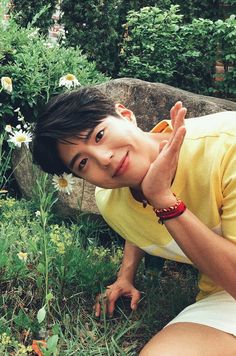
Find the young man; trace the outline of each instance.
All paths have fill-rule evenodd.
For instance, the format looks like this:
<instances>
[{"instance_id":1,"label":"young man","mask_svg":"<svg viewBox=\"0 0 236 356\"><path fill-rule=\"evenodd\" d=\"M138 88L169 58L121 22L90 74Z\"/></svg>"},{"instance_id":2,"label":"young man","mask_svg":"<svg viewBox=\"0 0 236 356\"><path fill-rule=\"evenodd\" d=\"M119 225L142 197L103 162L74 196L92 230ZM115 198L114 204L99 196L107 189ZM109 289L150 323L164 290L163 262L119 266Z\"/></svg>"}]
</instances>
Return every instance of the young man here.
<instances>
[{"instance_id":1,"label":"young man","mask_svg":"<svg viewBox=\"0 0 236 356\"><path fill-rule=\"evenodd\" d=\"M236 355L236 214L236 112L225 112L185 121L186 110L179 101L171 110L171 121L165 120L160 123L150 132L145 132L137 127L134 113L120 104L116 104L94 88L84 88L78 91L60 95L48 104L44 113L36 125L33 152L34 159L46 172L60 174L65 171L71 172L97 186L96 199L101 213L110 226L126 239L123 262L116 282L107 288L108 313L112 314L117 299L122 295L131 297L131 308L136 309L141 294L134 286L135 274L144 251L162 257L186 263L193 263L200 271L199 287L200 291L196 303L188 307L160 332L151 339L141 352L141 356L158 355L184 355L230 356ZM100 305L98 301L95 309L96 315L100 315Z\"/></svg>"}]
</instances>

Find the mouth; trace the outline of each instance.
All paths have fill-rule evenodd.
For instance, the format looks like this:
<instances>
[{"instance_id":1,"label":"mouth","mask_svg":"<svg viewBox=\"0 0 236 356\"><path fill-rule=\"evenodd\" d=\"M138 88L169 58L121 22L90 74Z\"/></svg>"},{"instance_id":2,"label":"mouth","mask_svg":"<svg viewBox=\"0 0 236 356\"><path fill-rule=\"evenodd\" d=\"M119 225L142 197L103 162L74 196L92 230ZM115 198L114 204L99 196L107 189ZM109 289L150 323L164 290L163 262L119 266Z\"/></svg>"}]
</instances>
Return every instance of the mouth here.
<instances>
[{"instance_id":1,"label":"mouth","mask_svg":"<svg viewBox=\"0 0 236 356\"><path fill-rule=\"evenodd\" d=\"M129 152L128 151L124 157L123 157L118 166L113 176L114 177L116 177L122 175L126 170L128 166L129 162L129 155L128 157Z\"/></svg>"}]
</instances>

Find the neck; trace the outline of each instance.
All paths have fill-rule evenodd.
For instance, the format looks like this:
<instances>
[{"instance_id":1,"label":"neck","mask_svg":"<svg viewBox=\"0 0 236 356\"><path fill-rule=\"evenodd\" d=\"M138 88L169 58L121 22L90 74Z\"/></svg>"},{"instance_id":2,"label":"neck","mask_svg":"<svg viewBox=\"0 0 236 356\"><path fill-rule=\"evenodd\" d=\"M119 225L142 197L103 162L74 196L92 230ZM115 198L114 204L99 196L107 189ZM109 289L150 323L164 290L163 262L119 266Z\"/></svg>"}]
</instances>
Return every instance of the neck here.
<instances>
[{"instance_id":1,"label":"neck","mask_svg":"<svg viewBox=\"0 0 236 356\"><path fill-rule=\"evenodd\" d=\"M135 200L139 202L143 202L145 199L145 197L140 188L129 188L132 195Z\"/></svg>"}]
</instances>

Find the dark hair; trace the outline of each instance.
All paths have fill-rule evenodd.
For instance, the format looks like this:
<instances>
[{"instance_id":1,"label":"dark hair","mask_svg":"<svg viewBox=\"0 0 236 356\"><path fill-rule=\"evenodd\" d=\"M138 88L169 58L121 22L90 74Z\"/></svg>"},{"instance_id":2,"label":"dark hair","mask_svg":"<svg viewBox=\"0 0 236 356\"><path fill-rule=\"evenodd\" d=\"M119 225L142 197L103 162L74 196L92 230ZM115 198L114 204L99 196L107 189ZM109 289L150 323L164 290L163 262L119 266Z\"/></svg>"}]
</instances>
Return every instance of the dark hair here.
<instances>
[{"instance_id":1,"label":"dark hair","mask_svg":"<svg viewBox=\"0 0 236 356\"><path fill-rule=\"evenodd\" d=\"M34 163L38 164L45 172L53 174L61 174L64 172L69 172L69 170L61 160L58 153L57 144L60 141L65 143L69 143L69 138L74 137L85 138L81 133L82 131L94 129L103 119L109 115L119 117L115 109L115 102L103 94L101 91L94 87L85 87L80 90L64 93L57 96L48 102L43 113L38 119L34 130L33 147L32 151Z\"/></svg>"}]
</instances>

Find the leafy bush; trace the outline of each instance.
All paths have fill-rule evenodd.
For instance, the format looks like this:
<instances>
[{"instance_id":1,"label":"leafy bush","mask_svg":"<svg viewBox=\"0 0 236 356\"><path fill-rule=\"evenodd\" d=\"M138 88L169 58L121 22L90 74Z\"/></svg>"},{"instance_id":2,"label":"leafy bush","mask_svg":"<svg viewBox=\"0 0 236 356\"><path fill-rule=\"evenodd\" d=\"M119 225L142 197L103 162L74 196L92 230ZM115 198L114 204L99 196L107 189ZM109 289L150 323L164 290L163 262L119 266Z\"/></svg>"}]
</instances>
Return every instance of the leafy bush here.
<instances>
[{"instance_id":1,"label":"leafy bush","mask_svg":"<svg viewBox=\"0 0 236 356\"><path fill-rule=\"evenodd\" d=\"M229 4L230 6L226 8L219 0L205 0L200 2L196 0L187 1L183 0L118 0L120 1L110 0L103 1L95 0L89 2L85 0L78 2L79 1L63 0L61 7L64 14L61 22L66 26L67 33L67 44L75 46L79 43L81 47L88 57L96 62L98 69L114 77L120 72L119 51L124 32L122 26L126 21L126 17L129 11L139 11L143 8L149 6L155 6L159 8L163 11L168 11L171 5L179 5L181 15L182 13L184 23L189 23L195 18L204 18L214 20L220 18L224 18L235 10L235 0L225 0L224 4Z\"/></svg>"},{"instance_id":2,"label":"leafy bush","mask_svg":"<svg viewBox=\"0 0 236 356\"><path fill-rule=\"evenodd\" d=\"M60 5L63 14L62 23L66 25L67 35L66 45L76 47L78 44L90 60L95 61L98 69L107 74L116 77L119 72L120 65L119 60L119 51L124 32L122 26L125 23L127 14L129 10L137 11L146 6L155 6L165 11L169 10L171 5L179 5L184 23L189 23L195 18L202 18L216 20L220 18L224 19L235 12L236 8L235 0L224 0L223 2L218 0L205 0L200 2L196 0L187 1L183 0L107 0L104 1L96 0L87 1L83 0L79 1L63 0ZM41 33L47 33L49 26L52 22L51 16L57 0L42 0L38 1L22 0L14 0L12 10L17 22L22 26L27 26L28 23L33 21L34 25L39 27Z\"/></svg>"},{"instance_id":3,"label":"leafy bush","mask_svg":"<svg viewBox=\"0 0 236 356\"><path fill-rule=\"evenodd\" d=\"M185 15L184 16L183 19L185 23L187 23L191 22L195 18L204 18L214 20L212 19L217 19L222 16L221 15L221 9L220 7L219 0L205 0L201 1L197 0L191 0L187 2L184 0L173 0L171 4L179 5L181 14Z\"/></svg>"},{"instance_id":4,"label":"leafy bush","mask_svg":"<svg viewBox=\"0 0 236 356\"><path fill-rule=\"evenodd\" d=\"M234 15L224 21L220 20L215 22L214 40L218 45L218 50L217 59L223 63L224 69L224 74L222 74L222 80L215 82L215 87L211 90L218 95L225 96L236 96L236 41L236 20Z\"/></svg>"},{"instance_id":5,"label":"leafy bush","mask_svg":"<svg viewBox=\"0 0 236 356\"><path fill-rule=\"evenodd\" d=\"M127 17L126 33L121 51L121 59L122 63L120 75L123 76L135 77L150 81L159 82L172 83L176 70L176 60L181 50L182 41L179 35L179 26L181 22L182 16L178 14L178 6L171 6L169 11L163 11L156 7L145 7L138 11L130 11Z\"/></svg>"},{"instance_id":6,"label":"leafy bush","mask_svg":"<svg viewBox=\"0 0 236 356\"><path fill-rule=\"evenodd\" d=\"M209 91L213 83L213 77L215 69L215 64L217 56L217 44L214 37L215 29L213 20L203 19L199 19L195 19L189 24L185 24L180 27L178 32L181 39L181 47L176 57L176 64L175 62L176 69L175 76L172 84L183 89L202 94L209 94Z\"/></svg>"},{"instance_id":7,"label":"leafy bush","mask_svg":"<svg viewBox=\"0 0 236 356\"><path fill-rule=\"evenodd\" d=\"M137 10L144 6L157 4L163 8L170 5L171 0L135 0L104 0L106 1L94 0L89 1L85 0L78 1L63 0L61 7L63 13L62 22L65 26L67 39L66 44L70 46L75 46L79 44L88 58L95 61L98 69L107 74L115 77L119 71L119 47L122 40L123 32L122 24L125 22L127 12L132 9Z\"/></svg>"},{"instance_id":8,"label":"leafy bush","mask_svg":"<svg viewBox=\"0 0 236 356\"><path fill-rule=\"evenodd\" d=\"M95 0L89 1L85 0L77 1L64 0L62 3L61 8L64 13L62 21L65 26L65 30L68 31L67 38L67 45L72 46L76 46L79 44L90 60L95 60L99 69L106 73L111 73L115 71L118 57L118 48L119 36L118 32L121 0L107 0L103 1Z\"/></svg>"},{"instance_id":9,"label":"leafy bush","mask_svg":"<svg viewBox=\"0 0 236 356\"><path fill-rule=\"evenodd\" d=\"M82 85L93 83L99 83L108 79L96 70L95 64L87 60L86 56L82 54L79 48L64 48L57 45L53 45L31 28L24 29L19 27L14 21L10 21L9 25L0 31L0 77L11 77L13 84L13 90L10 94L5 90L0 91L0 99L1 105L0 109L1 125L5 122L13 124L17 116L13 109L20 107L22 114L28 122L34 122L42 106L50 97L64 91L63 87L59 87L59 78L69 73L74 74Z\"/></svg>"},{"instance_id":10,"label":"leafy bush","mask_svg":"<svg viewBox=\"0 0 236 356\"><path fill-rule=\"evenodd\" d=\"M147 7L143 8L139 11L130 11L127 17L126 32L121 49L120 58L122 63L120 73L121 76L135 77L146 80L156 82L162 82L191 91L203 94L216 93L217 95L230 96L234 95L236 90L235 71L235 60L236 26L235 15L225 20L212 21L207 19L195 19L189 24L183 24L183 15L179 15L179 6L171 6L170 10L164 12L160 9L155 7ZM225 69L225 74L221 82L214 81L215 74L215 62L219 59L224 63Z\"/></svg>"},{"instance_id":11,"label":"leafy bush","mask_svg":"<svg viewBox=\"0 0 236 356\"><path fill-rule=\"evenodd\" d=\"M53 24L52 15L55 10L55 7L58 1L56 0L16 0L12 0L10 10L12 13L17 24L23 27L27 27L32 21L35 27L40 28L40 31L45 34L47 33L49 27Z\"/></svg>"}]
</instances>

